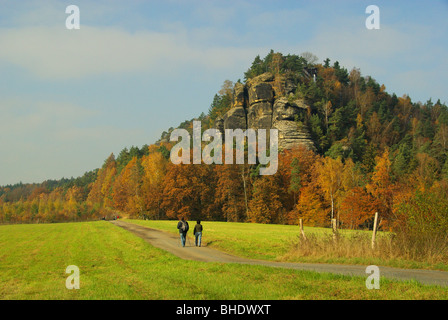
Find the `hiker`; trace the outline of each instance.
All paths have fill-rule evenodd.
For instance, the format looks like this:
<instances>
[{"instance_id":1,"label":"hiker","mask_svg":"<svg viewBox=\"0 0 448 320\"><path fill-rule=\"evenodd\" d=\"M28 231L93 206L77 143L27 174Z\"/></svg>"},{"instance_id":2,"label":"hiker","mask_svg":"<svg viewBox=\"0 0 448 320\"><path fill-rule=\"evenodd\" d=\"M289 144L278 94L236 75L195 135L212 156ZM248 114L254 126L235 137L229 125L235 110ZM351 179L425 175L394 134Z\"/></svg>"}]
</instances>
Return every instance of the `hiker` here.
<instances>
[{"instance_id":1,"label":"hiker","mask_svg":"<svg viewBox=\"0 0 448 320\"><path fill-rule=\"evenodd\" d=\"M197 223L194 228L195 244L197 246L201 247L201 242L203 226L201 225L201 221L199 220L197 220Z\"/></svg>"},{"instance_id":2,"label":"hiker","mask_svg":"<svg viewBox=\"0 0 448 320\"><path fill-rule=\"evenodd\" d=\"M182 217L180 221L178 223L177 227L179 230L182 246L185 247L186 237L187 233L189 229L189 226L187 220L186 222L184 217Z\"/></svg>"}]
</instances>

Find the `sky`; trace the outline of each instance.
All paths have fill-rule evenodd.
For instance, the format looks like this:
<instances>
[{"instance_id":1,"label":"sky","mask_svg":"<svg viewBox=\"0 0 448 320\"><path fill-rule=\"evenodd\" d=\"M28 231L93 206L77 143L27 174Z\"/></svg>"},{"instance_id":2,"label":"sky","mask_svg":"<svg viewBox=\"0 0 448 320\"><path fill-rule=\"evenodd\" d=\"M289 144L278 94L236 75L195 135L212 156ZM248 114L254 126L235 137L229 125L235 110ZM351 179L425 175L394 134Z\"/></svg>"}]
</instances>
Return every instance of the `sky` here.
<instances>
[{"instance_id":1,"label":"sky","mask_svg":"<svg viewBox=\"0 0 448 320\"><path fill-rule=\"evenodd\" d=\"M398 96L409 95L414 102L440 99L442 103L448 103L448 1L402 1L350 0L344 1L220 0L165 0L161 1L117 0L77 1L0 0L0 185L41 182L45 180L76 177L101 166L110 153L117 155L123 148L155 143L163 131L207 112L215 94L219 91L224 80L236 81L242 78L257 54L263 58L271 50L285 54L300 54L307 51L317 55L320 63L327 58L350 70L355 67L385 85L388 92ZM80 30L66 28L66 8L69 4L78 6L80 13ZM372 4L380 9L380 30L367 30L365 23L370 14L365 9Z\"/></svg>"}]
</instances>

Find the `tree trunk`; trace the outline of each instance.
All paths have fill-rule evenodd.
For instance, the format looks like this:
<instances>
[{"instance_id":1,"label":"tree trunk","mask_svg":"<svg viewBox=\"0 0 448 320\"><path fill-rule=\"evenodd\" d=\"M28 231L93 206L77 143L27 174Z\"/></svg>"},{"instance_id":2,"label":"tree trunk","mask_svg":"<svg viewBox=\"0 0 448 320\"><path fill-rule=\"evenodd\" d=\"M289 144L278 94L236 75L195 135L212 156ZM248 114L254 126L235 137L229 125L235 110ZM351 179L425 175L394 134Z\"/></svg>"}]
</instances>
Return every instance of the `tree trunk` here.
<instances>
[{"instance_id":1,"label":"tree trunk","mask_svg":"<svg viewBox=\"0 0 448 320\"><path fill-rule=\"evenodd\" d=\"M241 166L242 169L241 174L243 182L244 195L245 199L246 216L247 218L248 214L248 201L247 196L246 183L244 175L245 171L244 169L244 165Z\"/></svg>"},{"instance_id":2,"label":"tree trunk","mask_svg":"<svg viewBox=\"0 0 448 320\"><path fill-rule=\"evenodd\" d=\"M332 192L330 196L331 198L331 218L333 221L334 217L334 201Z\"/></svg>"}]
</instances>

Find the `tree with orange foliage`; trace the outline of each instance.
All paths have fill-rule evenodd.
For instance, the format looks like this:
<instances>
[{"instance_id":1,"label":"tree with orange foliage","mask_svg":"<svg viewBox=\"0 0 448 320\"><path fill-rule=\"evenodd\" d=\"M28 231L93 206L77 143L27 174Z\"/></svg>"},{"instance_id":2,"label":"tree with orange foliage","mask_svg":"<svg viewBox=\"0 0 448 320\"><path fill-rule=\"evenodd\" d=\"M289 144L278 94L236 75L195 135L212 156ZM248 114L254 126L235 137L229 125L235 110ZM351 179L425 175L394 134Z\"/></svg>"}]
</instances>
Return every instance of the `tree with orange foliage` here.
<instances>
[{"instance_id":1,"label":"tree with orange foliage","mask_svg":"<svg viewBox=\"0 0 448 320\"><path fill-rule=\"evenodd\" d=\"M317 186L314 184L310 184L301 189L300 196L298 202L296 206L297 214L295 223L298 223L299 218L303 219L303 224L311 226L321 226L328 225L327 221L328 219L328 211L323 202L323 198L320 193Z\"/></svg>"},{"instance_id":2,"label":"tree with orange foliage","mask_svg":"<svg viewBox=\"0 0 448 320\"><path fill-rule=\"evenodd\" d=\"M74 186L67 190L65 197L65 198L64 206L66 213L70 220L74 221L78 220L80 215L79 206L82 199L82 189L76 186Z\"/></svg>"},{"instance_id":3,"label":"tree with orange foliage","mask_svg":"<svg viewBox=\"0 0 448 320\"><path fill-rule=\"evenodd\" d=\"M378 206L377 200L373 197L362 187L356 187L351 190L347 192L341 203L340 208L340 222L350 229L355 229L362 225L367 221L372 218L377 210Z\"/></svg>"},{"instance_id":4,"label":"tree with orange foliage","mask_svg":"<svg viewBox=\"0 0 448 320\"><path fill-rule=\"evenodd\" d=\"M212 183L215 181L212 166L199 164L192 165L184 164L169 164L167 168L167 173L163 181L163 196L161 206L165 211L168 218L176 218L181 217L197 219L201 219L206 218L214 214L214 201L213 190L217 187Z\"/></svg>"},{"instance_id":5,"label":"tree with orange foliage","mask_svg":"<svg viewBox=\"0 0 448 320\"><path fill-rule=\"evenodd\" d=\"M216 205L220 207L223 215L222 217L227 221L232 221L236 222L245 221L247 217L247 213L243 180L242 171L240 166L248 166L244 164L242 165L231 164L226 165L217 165L213 167L217 178L216 182L215 199Z\"/></svg>"},{"instance_id":6,"label":"tree with orange foliage","mask_svg":"<svg viewBox=\"0 0 448 320\"><path fill-rule=\"evenodd\" d=\"M311 150L303 146L301 146L288 150L284 150L280 153L278 158L279 164L278 170L276 174L279 186L279 196L288 217L288 223L293 224L297 223L298 216L298 212L296 209L297 202L300 196L301 190L316 179L314 171L314 165L318 158L318 156Z\"/></svg>"},{"instance_id":7,"label":"tree with orange foliage","mask_svg":"<svg viewBox=\"0 0 448 320\"><path fill-rule=\"evenodd\" d=\"M106 160L103 165L101 169L98 171L97 178L93 184L87 198L87 202L91 204L103 204L105 196L105 192L108 192L106 196L109 196L113 178L116 174L116 161L113 152Z\"/></svg>"},{"instance_id":8,"label":"tree with orange foliage","mask_svg":"<svg viewBox=\"0 0 448 320\"><path fill-rule=\"evenodd\" d=\"M366 190L371 193L376 200L377 200L381 207L377 210L383 219L383 223L390 226L392 222L393 218L394 196L394 191L397 189L392 180L391 171L391 162L389 158L389 150L386 148L382 155L376 158L376 165L373 172L370 183L366 184Z\"/></svg>"},{"instance_id":9,"label":"tree with orange foliage","mask_svg":"<svg viewBox=\"0 0 448 320\"><path fill-rule=\"evenodd\" d=\"M325 203L323 190L321 189L318 181L319 177L319 173L318 169L322 164L322 159L312 151L302 147L295 150L300 168L300 188L298 191L298 201L293 211L289 212L289 223L297 224L299 219L302 219L304 224L311 226L321 226L328 225L328 210L329 206Z\"/></svg>"},{"instance_id":10,"label":"tree with orange foliage","mask_svg":"<svg viewBox=\"0 0 448 320\"><path fill-rule=\"evenodd\" d=\"M284 210L281 200L280 202L279 189L275 176L272 175L268 176L264 176L257 178L253 186L253 194L249 204L250 209L248 215L248 219L250 222L263 223L285 223Z\"/></svg>"},{"instance_id":11,"label":"tree with orange foliage","mask_svg":"<svg viewBox=\"0 0 448 320\"><path fill-rule=\"evenodd\" d=\"M354 164L351 158L345 159L344 168L342 174L342 192L340 198L338 219L348 228L353 229L363 224L371 218L376 210L378 210L378 201L367 192L364 186L366 177L361 172L360 168Z\"/></svg>"},{"instance_id":12,"label":"tree with orange foliage","mask_svg":"<svg viewBox=\"0 0 448 320\"><path fill-rule=\"evenodd\" d=\"M331 102L331 100L335 101L340 95L342 87L341 83L337 77L335 68L330 67L328 68L323 68L319 69L319 74L323 79L323 92L327 101L327 105L329 102L330 104L327 108L331 108ZM330 114L325 114L326 118Z\"/></svg>"}]
</instances>

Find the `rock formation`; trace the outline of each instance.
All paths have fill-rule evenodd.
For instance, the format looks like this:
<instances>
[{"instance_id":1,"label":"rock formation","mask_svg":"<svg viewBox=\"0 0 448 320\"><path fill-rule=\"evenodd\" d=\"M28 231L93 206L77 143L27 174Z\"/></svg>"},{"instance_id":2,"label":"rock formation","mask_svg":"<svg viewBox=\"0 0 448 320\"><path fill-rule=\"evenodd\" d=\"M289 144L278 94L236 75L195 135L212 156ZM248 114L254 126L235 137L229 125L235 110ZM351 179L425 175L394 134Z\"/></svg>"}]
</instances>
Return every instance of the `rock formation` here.
<instances>
[{"instance_id":1,"label":"rock formation","mask_svg":"<svg viewBox=\"0 0 448 320\"><path fill-rule=\"evenodd\" d=\"M310 108L302 99L293 99L293 94L298 86L292 80L284 77L276 76L270 73L265 73L247 81L246 85L237 82L234 87L232 106L228 112L216 120L215 127L222 132L226 129L278 129L279 143L279 149L290 149L302 145L308 148L314 149L314 145L307 128L295 119L303 113L310 112Z\"/></svg>"}]
</instances>

